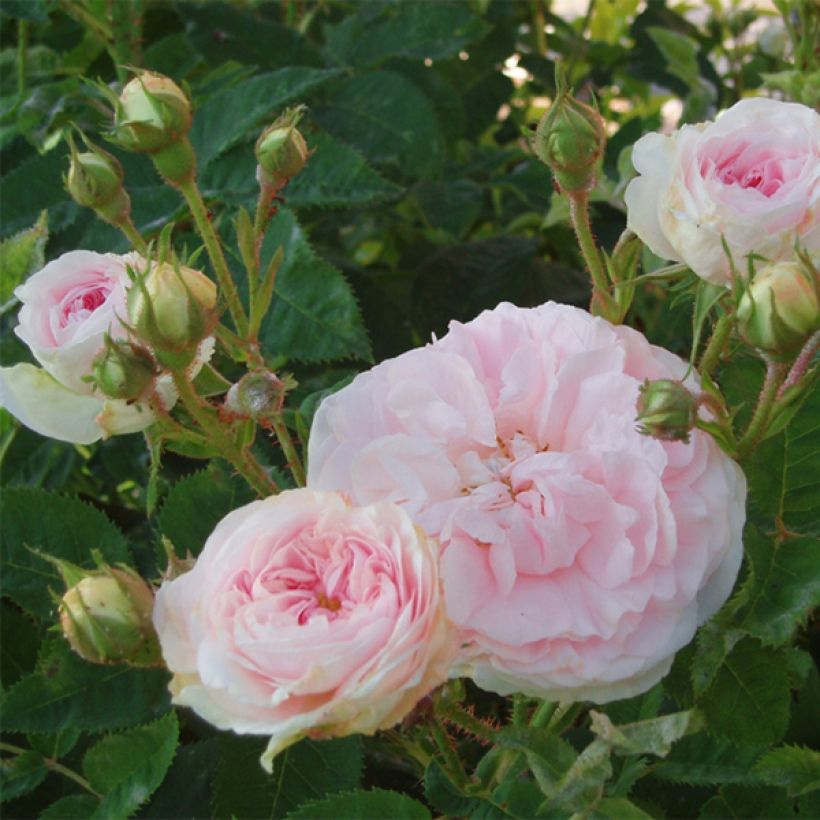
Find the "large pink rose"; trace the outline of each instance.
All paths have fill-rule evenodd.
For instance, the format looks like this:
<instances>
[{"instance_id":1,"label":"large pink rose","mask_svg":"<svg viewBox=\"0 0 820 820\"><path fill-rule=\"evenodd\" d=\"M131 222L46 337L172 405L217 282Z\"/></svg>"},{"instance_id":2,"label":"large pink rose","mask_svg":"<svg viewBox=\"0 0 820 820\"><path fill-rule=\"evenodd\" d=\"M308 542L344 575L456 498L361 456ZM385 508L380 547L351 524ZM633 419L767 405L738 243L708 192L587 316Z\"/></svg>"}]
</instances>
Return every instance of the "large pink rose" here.
<instances>
[{"instance_id":1,"label":"large pink rose","mask_svg":"<svg viewBox=\"0 0 820 820\"><path fill-rule=\"evenodd\" d=\"M154 620L168 667L174 674L171 686L174 703L188 706L219 728L272 736L262 762L270 770L273 755L302 737L332 737L390 727L403 718L421 697L446 679L452 646L440 595L436 545L428 540L401 509L387 502L362 508L352 507L342 496L295 489L243 507L225 516L209 538L193 570L163 585L157 594Z\"/></svg>"},{"instance_id":2,"label":"large pink rose","mask_svg":"<svg viewBox=\"0 0 820 820\"><path fill-rule=\"evenodd\" d=\"M550 303L530 310L503 304L467 324L453 323L445 338L379 365L321 404L310 437L308 486L346 491L359 504L388 499L405 507L429 535L440 538L445 599L450 619L460 628L463 644L456 672L472 676L480 686L505 694L516 691L552 699L608 701L645 691L667 673L675 652L691 640L698 625L715 612L729 595L740 564L745 492L744 475L707 434L695 430L689 444L662 442L636 432L636 400L643 379L683 378L687 364L627 327L617 327L575 308Z\"/></svg>"},{"instance_id":3,"label":"large pink rose","mask_svg":"<svg viewBox=\"0 0 820 820\"><path fill-rule=\"evenodd\" d=\"M796 239L810 252L820 251L820 115L806 106L763 98L743 99L722 114L715 122L687 125L670 136L647 134L634 145L632 161L640 176L630 182L625 193L629 226L659 257L686 263L698 276L717 284L729 284L730 268L721 239L725 239L738 270L745 272L747 255L754 253L775 262L792 256Z\"/></svg>"}]
</instances>

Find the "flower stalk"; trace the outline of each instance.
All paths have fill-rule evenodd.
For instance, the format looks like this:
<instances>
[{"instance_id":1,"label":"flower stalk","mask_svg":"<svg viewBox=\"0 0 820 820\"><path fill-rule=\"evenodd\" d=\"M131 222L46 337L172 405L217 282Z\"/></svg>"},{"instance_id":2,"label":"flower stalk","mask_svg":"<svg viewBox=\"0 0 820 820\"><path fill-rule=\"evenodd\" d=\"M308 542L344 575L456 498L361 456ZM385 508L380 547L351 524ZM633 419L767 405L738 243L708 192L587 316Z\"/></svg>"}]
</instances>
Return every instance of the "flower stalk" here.
<instances>
[{"instance_id":1,"label":"flower stalk","mask_svg":"<svg viewBox=\"0 0 820 820\"><path fill-rule=\"evenodd\" d=\"M770 359L767 362L766 375L764 381L753 416L746 430L739 441L737 454L740 461L747 457L764 435L776 403L779 391L785 380L787 373L787 365Z\"/></svg>"}]
</instances>

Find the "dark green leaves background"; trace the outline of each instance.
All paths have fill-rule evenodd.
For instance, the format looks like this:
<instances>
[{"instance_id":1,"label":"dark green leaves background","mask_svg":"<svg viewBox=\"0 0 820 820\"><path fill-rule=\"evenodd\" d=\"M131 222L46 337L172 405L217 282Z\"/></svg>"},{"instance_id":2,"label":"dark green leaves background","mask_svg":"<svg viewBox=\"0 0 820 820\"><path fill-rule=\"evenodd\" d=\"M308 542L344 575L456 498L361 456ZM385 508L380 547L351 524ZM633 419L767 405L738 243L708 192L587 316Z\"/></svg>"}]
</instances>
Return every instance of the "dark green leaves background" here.
<instances>
[{"instance_id":1,"label":"dark green leaves background","mask_svg":"<svg viewBox=\"0 0 820 820\"><path fill-rule=\"evenodd\" d=\"M620 196L630 173L629 147L642 133L658 128L666 99L681 99L685 121L704 120L788 65L747 33L754 14L714 10L697 26L663 0L598 2L587 20L563 21L544 3L520 0L330 1L6 0L0 6L0 158L2 165L0 356L7 365L29 356L14 335L14 286L44 261L76 247L121 253L129 247L119 234L67 199L60 180L68 165L62 132L74 121L99 143L107 125L99 96L82 78L123 81L123 65L145 65L188 84L197 111L191 137L198 154L199 178L214 224L232 249L236 209L254 207L257 190L252 145L260 129L288 105L306 103L305 136L314 153L304 172L289 185L262 252L268 259L281 244L286 255L260 339L271 364L294 374L300 385L288 400L288 421L303 444L318 400L361 368L417 345L505 299L526 307L551 299L584 306L589 294L562 197L554 194L550 173L533 156L526 136L553 93L553 62L562 58L581 98L595 98L613 131L591 213L601 245L611 250L626 221ZM272 778L257 763L266 740L217 733L189 711L171 712L165 671L87 665L52 630L60 578L38 550L91 567L91 547L156 581L165 565L159 537L168 538L179 555L197 554L217 520L252 497L243 482L218 465L168 451L153 469L139 435L82 448L41 439L0 410L2 474L0 714L4 747L0 787L7 817L293 817L566 816L594 805L592 817L806 817L819 815L817 631L809 621L820 597L820 442L818 393L804 399L790 425L760 444L746 465L750 496L744 569L733 599L679 656L668 679L643 697L608 705L592 723L583 711L556 718L565 736L505 729L492 752L466 738L458 750L479 772L496 764L499 750L517 756L517 776L480 797L455 789L437 764L409 764L385 738L300 743L278 758ZM177 244L198 247L182 199L161 183L147 158L112 149L123 162L137 226L150 239L173 220ZM657 343L687 355L691 340L690 303L652 285L640 291L629 320ZM763 369L744 353L716 373L733 404L750 403L759 389ZM256 455L277 470L284 466L278 448L260 438ZM111 27L110 40L80 21L79 8ZM486 696L478 707L504 718L506 704ZM241 280L239 255L229 251L229 263Z\"/></svg>"}]
</instances>

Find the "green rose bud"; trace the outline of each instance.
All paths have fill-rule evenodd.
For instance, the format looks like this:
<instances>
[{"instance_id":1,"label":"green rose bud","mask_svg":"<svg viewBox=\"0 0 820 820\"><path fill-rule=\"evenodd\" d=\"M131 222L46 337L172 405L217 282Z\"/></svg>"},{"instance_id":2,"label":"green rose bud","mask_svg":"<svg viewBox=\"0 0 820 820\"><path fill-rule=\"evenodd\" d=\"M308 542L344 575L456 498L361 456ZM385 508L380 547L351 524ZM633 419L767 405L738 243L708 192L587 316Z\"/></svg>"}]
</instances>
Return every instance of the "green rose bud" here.
<instances>
[{"instance_id":1,"label":"green rose bud","mask_svg":"<svg viewBox=\"0 0 820 820\"><path fill-rule=\"evenodd\" d=\"M561 90L553 104L538 124L533 145L536 154L552 170L555 180L564 192L589 191L595 184L597 167L606 143L606 133L604 120L597 111L573 98L568 92Z\"/></svg>"},{"instance_id":2,"label":"green rose bud","mask_svg":"<svg viewBox=\"0 0 820 820\"><path fill-rule=\"evenodd\" d=\"M262 370L249 373L244 376L228 390L225 401L225 407L232 414L240 417L257 419L272 414L281 412L288 386L285 382L281 380L272 372Z\"/></svg>"},{"instance_id":3,"label":"green rose bud","mask_svg":"<svg viewBox=\"0 0 820 820\"><path fill-rule=\"evenodd\" d=\"M664 441L681 441L688 444L689 433L696 424L698 400L680 381L666 379L652 381L646 380L641 387L637 404L639 432Z\"/></svg>"},{"instance_id":4,"label":"green rose bud","mask_svg":"<svg viewBox=\"0 0 820 820\"><path fill-rule=\"evenodd\" d=\"M104 351L94 360L92 372L93 381L103 394L111 398L129 401L136 401L144 395L152 384L156 374L156 370L153 359L147 350L130 342L122 340L114 341L106 334Z\"/></svg>"},{"instance_id":5,"label":"green rose bud","mask_svg":"<svg viewBox=\"0 0 820 820\"><path fill-rule=\"evenodd\" d=\"M70 153L70 164L68 173L64 181L69 194L80 206L92 208L105 221L117 225L128 219L131 208L130 199L123 186L124 172L119 162L113 155L89 143L90 151L78 152L73 141L69 137Z\"/></svg>"},{"instance_id":6,"label":"green rose bud","mask_svg":"<svg viewBox=\"0 0 820 820\"><path fill-rule=\"evenodd\" d=\"M159 361L174 370L188 365L193 358L198 344L211 333L217 320L216 305L217 294L215 284L202 273L190 268L164 262L153 265L145 275L138 275L127 296L129 319L136 333L154 352Z\"/></svg>"},{"instance_id":7,"label":"green rose bud","mask_svg":"<svg viewBox=\"0 0 820 820\"><path fill-rule=\"evenodd\" d=\"M304 108L298 107L286 111L261 133L256 143L255 154L261 170L260 174L266 176L268 182L282 184L300 172L304 167L309 157L309 152L304 138L296 127L302 117Z\"/></svg>"},{"instance_id":8,"label":"green rose bud","mask_svg":"<svg viewBox=\"0 0 820 820\"><path fill-rule=\"evenodd\" d=\"M741 298L737 313L737 318L741 335L751 345L776 356L788 358L796 354L810 335L820 328L820 277L808 258L804 257L802 262L782 262L768 266L756 274Z\"/></svg>"},{"instance_id":9,"label":"green rose bud","mask_svg":"<svg viewBox=\"0 0 820 820\"><path fill-rule=\"evenodd\" d=\"M127 150L152 153L169 147L186 137L192 123L192 109L189 99L179 86L168 77L148 71L140 71L124 88L116 105L113 135L116 142Z\"/></svg>"},{"instance_id":10,"label":"green rose bud","mask_svg":"<svg viewBox=\"0 0 820 820\"><path fill-rule=\"evenodd\" d=\"M74 581L60 601L60 620L63 632L75 652L88 661L96 663L126 663L133 666L153 667L162 665L160 647L152 622L153 594L149 585L134 571L122 565L116 568L107 565L96 555L99 567L98 571L87 571L59 561L64 577Z\"/></svg>"}]
</instances>

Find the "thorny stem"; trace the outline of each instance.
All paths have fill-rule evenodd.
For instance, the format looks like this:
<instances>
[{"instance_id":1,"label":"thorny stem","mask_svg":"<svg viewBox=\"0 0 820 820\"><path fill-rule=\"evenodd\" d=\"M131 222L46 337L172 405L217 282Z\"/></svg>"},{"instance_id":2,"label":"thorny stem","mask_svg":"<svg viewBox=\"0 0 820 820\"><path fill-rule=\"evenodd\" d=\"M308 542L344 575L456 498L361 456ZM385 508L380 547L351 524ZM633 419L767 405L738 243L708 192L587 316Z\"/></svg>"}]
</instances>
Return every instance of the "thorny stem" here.
<instances>
[{"instance_id":1,"label":"thorny stem","mask_svg":"<svg viewBox=\"0 0 820 820\"><path fill-rule=\"evenodd\" d=\"M481 740L492 743L495 739L495 732L488 727L479 719L463 708L455 704L438 702L437 709L442 717L449 722Z\"/></svg>"},{"instance_id":2,"label":"thorny stem","mask_svg":"<svg viewBox=\"0 0 820 820\"><path fill-rule=\"evenodd\" d=\"M587 192L567 192L570 205L570 213L577 240L588 270L592 278L593 292L590 309L593 314L610 318L618 313L619 309L609 293L609 283L600 254L596 245L589 220L588 203L588 196Z\"/></svg>"},{"instance_id":3,"label":"thorny stem","mask_svg":"<svg viewBox=\"0 0 820 820\"><path fill-rule=\"evenodd\" d=\"M238 333L243 338L248 330L248 319L240 299L238 290L227 265L220 241L207 214L207 210L195 180L191 179L181 183L177 186L185 198L207 250L222 291L225 296L228 308Z\"/></svg>"},{"instance_id":4,"label":"thorny stem","mask_svg":"<svg viewBox=\"0 0 820 820\"><path fill-rule=\"evenodd\" d=\"M794 362L786 378L778 391L777 398L779 399L786 390L798 383L805 374L820 346L820 331L816 331L807 341L797 358Z\"/></svg>"},{"instance_id":5,"label":"thorny stem","mask_svg":"<svg viewBox=\"0 0 820 820\"><path fill-rule=\"evenodd\" d=\"M260 192L258 197L253 229L254 237L254 253L255 263L254 270L249 271L249 281L250 305L254 304L259 273L261 249L265 231L268 224L278 208L273 208L272 204L287 183L287 179L277 184L263 180L260 183Z\"/></svg>"},{"instance_id":6,"label":"thorny stem","mask_svg":"<svg viewBox=\"0 0 820 820\"><path fill-rule=\"evenodd\" d=\"M128 216L122 221L117 223L116 225L131 243L137 251L144 255L147 253L148 245L134 224L130 216Z\"/></svg>"},{"instance_id":7,"label":"thorny stem","mask_svg":"<svg viewBox=\"0 0 820 820\"><path fill-rule=\"evenodd\" d=\"M525 725L527 714L527 699L523 696L519 694L515 694L513 697L512 723L516 726Z\"/></svg>"},{"instance_id":8,"label":"thorny stem","mask_svg":"<svg viewBox=\"0 0 820 820\"><path fill-rule=\"evenodd\" d=\"M222 426L213 413L213 409L202 400L193 388L184 372L174 370L173 378L180 397L185 407L197 423L210 438L212 442L226 460L230 462L260 496L264 497L278 493L278 486L247 448L238 448L233 440L226 436Z\"/></svg>"},{"instance_id":9,"label":"thorny stem","mask_svg":"<svg viewBox=\"0 0 820 820\"><path fill-rule=\"evenodd\" d=\"M103 796L92 787L89 781L73 770L63 765L53 758L43 757L42 762L47 768L72 780L98 799L102 799ZM3 742L0 742L0 750L8 752L15 755L25 754L28 750L21 747Z\"/></svg>"},{"instance_id":10,"label":"thorny stem","mask_svg":"<svg viewBox=\"0 0 820 820\"><path fill-rule=\"evenodd\" d=\"M306 482L305 471L300 457L297 451L281 413L277 413L266 417L265 422L272 427L282 448L286 458L288 466L292 474L297 487L304 487Z\"/></svg>"},{"instance_id":11,"label":"thorny stem","mask_svg":"<svg viewBox=\"0 0 820 820\"><path fill-rule=\"evenodd\" d=\"M542 728L548 724L558 705L557 702L543 701L535 711L530 721L530 727L535 728Z\"/></svg>"},{"instance_id":12,"label":"thorny stem","mask_svg":"<svg viewBox=\"0 0 820 820\"><path fill-rule=\"evenodd\" d=\"M710 375L716 366L722 354L728 340L731 334L732 327L731 318L727 315L721 315L715 324L712 334L700 360L697 370L702 375Z\"/></svg>"},{"instance_id":13,"label":"thorny stem","mask_svg":"<svg viewBox=\"0 0 820 820\"><path fill-rule=\"evenodd\" d=\"M438 748L441 753L446 767L454 783L459 787L466 785L468 778L460 758L454 746L452 741L448 736L440 721L434 718L430 722L431 733Z\"/></svg>"},{"instance_id":14,"label":"thorny stem","mask_svg":"<svg viewBox=\"0 0 820 820\"><path fill-rule=\"evenodd\" d=\"M787 365L769 360L767 366L765 380L752 418L746 430L738 442L738 459L741 460L748 455L764 434L772 413L781 386L786 376Z\"/></svg>"}]
</instances>

